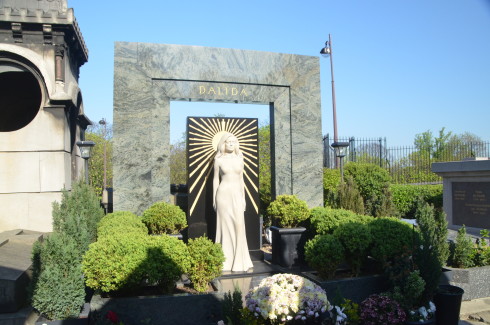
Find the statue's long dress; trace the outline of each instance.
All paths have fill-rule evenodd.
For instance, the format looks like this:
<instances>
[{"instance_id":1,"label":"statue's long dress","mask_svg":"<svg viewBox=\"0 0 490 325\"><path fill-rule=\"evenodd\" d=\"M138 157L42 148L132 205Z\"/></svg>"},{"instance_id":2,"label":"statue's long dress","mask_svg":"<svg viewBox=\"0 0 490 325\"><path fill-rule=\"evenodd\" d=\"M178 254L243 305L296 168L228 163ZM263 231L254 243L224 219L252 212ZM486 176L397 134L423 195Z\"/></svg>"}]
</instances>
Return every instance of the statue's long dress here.
<instances>
[{"instance_id":1,"label":"statue's long dress","mask_svg":"<svg viewBox=\"0 0 490 325\"><path fill-rule=\"evenodd\" d=\"M247 244L244 214L244 204L243 187L241 171L243 171L243 159L235 155L224 155L215 160L220 160L220 172L221 180L218 187L216 195L217 220L216 237L216 242L221 243L225 257L225 261L223 267L223 271L246 271L253 266L249 253Z\"/></svg>"}]
</instances>

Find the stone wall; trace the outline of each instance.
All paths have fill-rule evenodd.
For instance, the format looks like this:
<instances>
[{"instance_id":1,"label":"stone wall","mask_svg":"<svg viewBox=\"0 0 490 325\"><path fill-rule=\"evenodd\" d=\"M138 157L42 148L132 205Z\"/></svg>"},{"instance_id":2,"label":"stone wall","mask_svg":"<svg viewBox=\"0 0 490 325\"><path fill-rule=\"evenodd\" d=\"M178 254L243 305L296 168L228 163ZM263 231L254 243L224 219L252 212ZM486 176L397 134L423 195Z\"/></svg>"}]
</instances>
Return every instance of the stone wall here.
<instances>
[{"instance_id":1,"label":"stone wall","mask_svg":"<svg viewBox=\"0 0 490 325\"><path fill-rule=\"evenodd\" d=\"M207 47L122 42L115 44L114 125L114 209L140 213L154 202L168 199L170 195L169 172L169 145L170 101L208 101L268 104L270 109L272 151L273 195L286 194L295 194L308 203L310 207L323 205L322 176L322 158L319 57Z\"/></svg>"}]
</instances>

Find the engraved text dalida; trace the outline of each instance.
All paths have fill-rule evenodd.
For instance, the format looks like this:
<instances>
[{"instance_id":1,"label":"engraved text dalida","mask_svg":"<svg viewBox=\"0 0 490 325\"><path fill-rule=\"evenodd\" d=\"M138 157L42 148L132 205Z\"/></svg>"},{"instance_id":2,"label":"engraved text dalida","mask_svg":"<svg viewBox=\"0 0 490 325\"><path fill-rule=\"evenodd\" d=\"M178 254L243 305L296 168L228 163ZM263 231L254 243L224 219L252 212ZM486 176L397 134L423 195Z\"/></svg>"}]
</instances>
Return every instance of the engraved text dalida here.
<instances>
[{"instance_id":1,"label":"engraved text dalida","mask_svg":"<svg viewBox=\"0 0 490 325\"><path fill-rule=\"evenodd\" d=\"M247 92L245 88L242 88L222 86L213 87L199 86L199 94L202 95L223 95L228 96L226 95L237 96L248 96Z\"/></svg>"}]
</instances>

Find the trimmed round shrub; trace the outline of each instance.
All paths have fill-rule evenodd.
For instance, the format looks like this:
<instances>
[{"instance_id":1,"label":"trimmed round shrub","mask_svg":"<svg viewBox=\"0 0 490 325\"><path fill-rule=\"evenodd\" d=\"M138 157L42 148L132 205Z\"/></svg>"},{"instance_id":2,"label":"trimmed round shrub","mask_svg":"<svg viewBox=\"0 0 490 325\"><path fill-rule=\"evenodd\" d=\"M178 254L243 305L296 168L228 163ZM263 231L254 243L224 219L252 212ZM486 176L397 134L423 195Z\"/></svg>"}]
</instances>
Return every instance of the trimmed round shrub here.
<instances>
[{"instance_id":1,"label":"trimmed round shrub","mask_svg":"<svg viewBox=\"0 0 490 325\"><path fill-rule=\"evenodd\" d=\"M162 201L154 204L143 212L143 222L148 228L150 234L178 234L183 229L187 227L186 213L181 208L175 205L172 205Z\"/></svg>"},{"instance_id":2,"label":"trimmed round shrub","mask_svg":"<svg viewBox=\"0 0 490 325\"><path fill-rule=\"evenodd\" d=\"M294 195L280 195L268 206L267 212L277 224L279 226L285 228L293 228L298 226L302 222L308 219L310 211L305 201L298 198Z\"/></svg>"},{"instance_id":3,"label":"trimmed round shrub","mask_svg":"<svg viewBox=\"0 0 490 325\"><path fill-rule=\"evenodd\" d=\"M166 291L170 291L181 275L189 270L190 264L187 246L181 241L176 238L168 236L143 236L132 234L122 234L124 235L107 236L92 244L83 259L83 269L88 287L106 292L121 290L130 290L140 285L143 280L147 280L150 284L159 286Z\"/></svg>"},{"instance_id":4,"label":"trimmed round shrub","mask_svg":"<svg viewBox=\"0 0 490 325\"><path fill-rule=\"evenodd\" d=\"M147 272L146 276L151 284L155 284L162 288L164 291L169 292L174 288L176 282L181 276L183 274L188 272L190 268L190 263L189 250L184 242L174 237L165 235L161 236L149 236L147 239L147 258L144 264Z\"/></svg>"},{"instance_id":5,"label":"trimmed round shrub","mask_svg":"<svg viewBox=\"0 0 490 325\"><path fill-rule=\"evenodd\" d=\"M380 218L376 218L368 224L372 237L372 241L371 256L383 264L388 261L392 260L395 256L400 255L408 248L412 247L413 244L414 234L412 225L393 217L384 217Z\"/></svg>"},{"instance_id":6,"label":"trimmed round shrub","mask_svg":"<svg viewBox=\"0 0 490 325\"><path fill-rule=\"evenodd\" d=\"M359 222L365 224L371 221L373 217L363 215L359 215L351 211L342 209L334 209L327 207L316 207L311 209L310 216L310 222L313 229L314 233L319 234L332 234L337 227L342 224L348 222Z\"/></svg>"},{"instance_id":7,"label":"trimmed round shrub","mask_svg":"<svg viewBox=\"0 0 490 325\"><path fill-rule=\"evenodd\" d=\"M119 234L135 234L146 235L148 234L148 230L144 223L142 222L141 218L131 212L127 211L117 211L119 212L110 213L103 217L101 221L99 222L97 231L98 233L98 237L100 238L108 236L113 236Z\"/></svg>"},{"instance_id":8,"label":"trimmed round shrub","mask_svg":"<svg viewBox=\"0 0 490 325\"><path fill-rule=\"evenodd\" d=\"M91 244L88 251L84 255L82 263L82 268L85 275L86 285L93 289L107 292L125 289L128 290L138 286L144 278L146 271L144 268L144 263L147 257L146 240L146 236L122 233L111 236L106 236L102 237L96 242Z\"/></svg>"},{"instance_id":9,"label":"trimmed round shrub","mask_svg":"<svg viewBox=\"0 0 490 325\"><path fill-rule=\"evenodd\" d=\"M344 248L338 239L334 236L329 234L317 235L313 239L308 241L305 245L305 258L309 266L318 272L319 276L325 279L333 278L338 266L343 259L344 253Z\"/></svg>"},{"instance_id":10,"label":"trimmed round shrub","mask_svg":"<svg viewBox=\"0 0 490 325\"><path fill-rule=\"evenodd\" d=\"M200 237L195 239L189 239L188 246L190 261L190 267L188 273L190 279L195 289L200 292L206 292L208 287L208 283L215 278L221 275L225 258L221 245L214 243L209 239L205 237Z\"/></svg>"},{"instance_id":11,"label":"trimmed round shrub","mask_svg":"<svg viewBox=\"0 0 490 325\"><path fill-rule=\"evenodd\" d=\"M333 235L337 238L344 248L344 257L350 265L355 276L359 275L361 266L372 240L371 234L368 226L358 222L349 222L339 225L335 230Z\"/></svg>"}]
</instances>

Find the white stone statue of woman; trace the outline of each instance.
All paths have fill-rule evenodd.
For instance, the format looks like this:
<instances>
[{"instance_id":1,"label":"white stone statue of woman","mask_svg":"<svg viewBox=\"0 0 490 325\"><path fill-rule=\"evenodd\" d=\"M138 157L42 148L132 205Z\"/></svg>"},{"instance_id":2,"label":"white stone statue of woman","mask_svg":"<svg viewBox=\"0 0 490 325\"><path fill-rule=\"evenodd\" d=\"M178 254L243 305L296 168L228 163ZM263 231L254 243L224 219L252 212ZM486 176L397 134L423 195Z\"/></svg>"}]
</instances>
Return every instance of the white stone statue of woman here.
<instances>
[{"instance_id":1,"label":"white stone statue of woman","mask_svg":"<svg viewBox=\"0 0 490 325\"><path fill-rule=\"evenodd\" d=\"M221 243L225 257L225 261L223 267L223 271L246 271L253 266L248 249L245 226L244 213L246 205L243 175L244 169L244 162L242 154L239 148L239 143L237 138L231 133L226 133L221 138L218 145L214 163L213 196L213 206L217 214L216 242Z\"/></svg>"}]
</instances>

